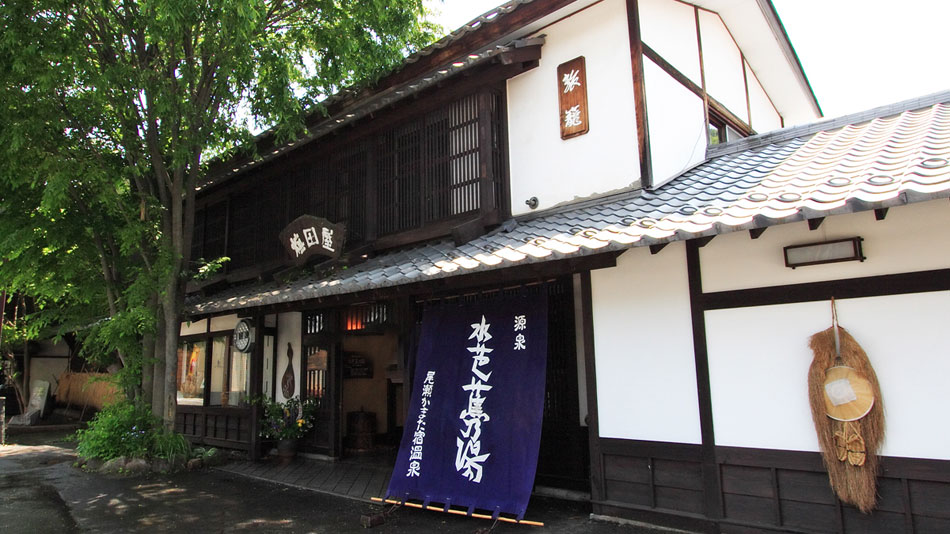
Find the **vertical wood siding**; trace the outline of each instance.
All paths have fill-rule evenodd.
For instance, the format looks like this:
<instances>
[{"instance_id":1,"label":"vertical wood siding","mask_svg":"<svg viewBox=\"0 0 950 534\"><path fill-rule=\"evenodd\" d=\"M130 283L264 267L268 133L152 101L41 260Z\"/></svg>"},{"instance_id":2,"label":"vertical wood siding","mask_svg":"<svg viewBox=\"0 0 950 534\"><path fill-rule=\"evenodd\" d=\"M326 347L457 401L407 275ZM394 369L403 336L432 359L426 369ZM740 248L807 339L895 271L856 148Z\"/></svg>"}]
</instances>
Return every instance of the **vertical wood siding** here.
<instances>
[{"instance_id":1,"label":"vertical wood siding","mask_svg":"<svg viewBox=\"0 0 950 534\"><path fill-rule=\"evenodd\" d=\"M313 150L305 159L282 170L258 171L250 178L253 186L234 189L225 199L197 210L192 256L209 260L223 256L231 258L225 269L230 272L281 259L284 253L277 237L281 229L298 216L308 214L346 224L346 248L352 249L376 238L416 229L453 217L485 209L481 188L485 182L491 185L488 210L498 210L504 201L505 153L503 92L483 89L425 113L411 115L378 133L350 139L335 139ZM479 130L479 120L491 123L491 129L484 133ZM492 176L481 177L481 168L491 169ZM482 165L487 153L492 165Z\"/></svg>"}]
</instances>

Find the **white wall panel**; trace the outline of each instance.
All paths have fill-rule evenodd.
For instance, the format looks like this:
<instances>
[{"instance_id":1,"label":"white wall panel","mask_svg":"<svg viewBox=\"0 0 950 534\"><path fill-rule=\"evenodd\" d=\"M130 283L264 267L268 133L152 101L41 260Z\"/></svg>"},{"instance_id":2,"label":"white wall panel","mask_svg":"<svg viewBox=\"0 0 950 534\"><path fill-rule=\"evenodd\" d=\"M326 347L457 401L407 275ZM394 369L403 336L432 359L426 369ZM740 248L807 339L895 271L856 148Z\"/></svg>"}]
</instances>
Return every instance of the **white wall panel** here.
<instances>
[{"instance_id":1,"label":"white wall panel","mask_svg":"<svg viewBox=\"0 0 950 534\"><path fill-rule=\"evenodd\" d=\"M647 111L649 126L653 181L655 186L663 184L704 159L707 144L703 101L697 96L675 80L649 59L644 58L644 74L647 96Z\"/></svg>"},{"instance_id":2,"label":"white wall panel","mask_svg":"<svg viewBox=\"0 0 950 534\"><path fill-rule=\"evenodd\" d=\"M281 380L288 365L288 343L293 353L293 367L295 378L295 390L294 395L300 395L301 381L300 355L302 350L301 343L301 334L302 314L298 312L291 312L278 315L278 331L276 348L276 382L275 395L277 400L281 402L287 399L282 394Z\"/></svg>"},{"instance_id":3,"label":"white wall panel","mask_svg":"<svg viewBox=\"0 0 950 534\"><path fill-rule=\"evenodd\" d=\"M818 451L818 447L807 397L807 372L813 356L807 345L809 336L830 326L830 308L827 302L804 303L707 312L707 334L714 423L717 445L790 450ZM944 333L950 321L950 291L906 295L838 300L837 305L840 324L850 332L866 351L880 381L885 408L887 430L882 455L950 460L950 425L934 424L934 415L950 412L950 396L946 395L950 366L950 354Z\"/></svg>"},{"instance_id":4,"label":"white wall panel","mask_svg":"<svg viewBox=\"0 0 950 534\"><path fill-rule=\"evenodd\" d=\"M755 74L751 69L747 63L745 67L750 100L749 104L751 109L750 126L758 133L762 133L771 131L782 128L782 121L780 116L773 106L766 93Z\"/></svg>"},{"instance_id":5,"label":"white wall panel","mask_svg":"<svg viewBox=\"0 0 950 534\"><path fill-rule=\"evenodd\" d=\"M592 271L592 294L599 428L601 437L693 443L701 443L687 278L685 264L685 245L676 242L653 256L646 247L631 250L620 256L616 268Z\"/></svg>"},{"instance_id":6,"label":"white wall panel","mask_svg":"<svg viewBox=\"0 0 950 534\"><path fill-rule=\"evenodd\" d=\"M694 7L674 0L639 0L638 5L642 41L696 84L701 85L702 80L701 76Z\"/></svg>"},{"instance_id":7,"label":"white wall panel","mask_svg":"<svg viewBox=\"0 0 950 534\"><path fill-rule=\"evenodd\" d=\"M187 335L207 333L207 318L193 322L182 322L180 328L180 335L184 336Z\"/></svg>"},{"instance_id":8,"label":"white wall panel","mask_svg":"<svg viewBox=\"0 0 950 534\"><path fill-rule=\"evenodd\" d=\"M743 65L740 51L719 16L708 11L700 10L700 28L702 43L703 62L707 91L710 95L724 105L739 118L748 121L745 87L743 76Z\"/></svg>"},{"instance_id":9,"label":"white wall panel","mask_svg":"<svg viewBox=\"0 0 950 534\"><path fill-rule=\"evenodd\" d=\"M233 331L239 319L236 313L230 315L220 316L211 318L211 332L226 331Z\"/></svg>"},{"instance_id":10,"label":"white wall panel","mask_svg":"<svg viewBox=\"0 0 950 534\"><path fill-rule=\"evenodd\" d=\"M946 268L950 267L950 226L950 206L945 199L891 208L884 221L876 221L872 210L826 218L818 230L810 231L804 221L769 227L757 240L751 240L748 232L737 232L718 236L700 252L704 290L708 292L849 278ZM867 260L801 267L793 270L784 266L783 246L793 245L861 235Z\"/></svg>"},{"instance_id":11,"label":"white wall panel","mask_svg":"<svg viewBox=\"0 0 950 534\"><path fill-rule=\"evenodd\" d=\"M565 201L630 186L639 179L639 169L630 52L625 3L621 0L606 0L542 30L546 38L539 67L510 80L508 84L509 143L512 211L515 215L531 211L525 204L526 199L537 196L541 210ZM567 140L560 139L557 65L583 55L586 63L590 132Z\"/></svg>"}]
</instances>

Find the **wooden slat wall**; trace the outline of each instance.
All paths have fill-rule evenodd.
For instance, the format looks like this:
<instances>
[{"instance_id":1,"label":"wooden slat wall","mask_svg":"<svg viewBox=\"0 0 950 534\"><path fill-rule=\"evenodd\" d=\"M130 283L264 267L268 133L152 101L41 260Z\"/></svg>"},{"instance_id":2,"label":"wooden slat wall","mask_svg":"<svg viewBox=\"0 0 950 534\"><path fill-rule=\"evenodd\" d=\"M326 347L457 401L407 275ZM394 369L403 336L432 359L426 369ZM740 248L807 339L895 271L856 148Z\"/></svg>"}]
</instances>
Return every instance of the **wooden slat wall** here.
<instances>
[{"instance_id":1,"label":"wooden slat wall","mask_svg":"<svg viewBox=\"0 0 950 534\"><path fill-rule=\"evenodd\" d=\"M483 88L427 112L411 116L382 131L342 142L336 139L312 149L312 154L275 172L251 171L252 187L236 187L224 199L197 210L192 257L210 259L226 256L231 258L225 269L232 272L279 259L284 255L277 237L280 230L299 215L310 214L347 225L346 247L350 249L376 238L413 230L468 213L498 210L505 201L506 156L504 91ZM491 124L491 129L482 133L479 129L480 120ZM490 183L491 195L484 197L480 188ZM481 176L482 168L491 169L488 177ZM483 166L486 156L492 164ZM349 135L359 136L359 129Z\"/></svg>"},{"instance_id":2,"label":"wooden slat wall","mask_svg":"<svg viewBox=\"0 0 950 534\"><path fill-rule=\"evenodd\" d=\"M192 444L200 444L232 449L249 450L251 442L251 409L214 407L180 406L176 409L175 430L184 435Z\"/></svg>"},{"instance_id":3,"label":"wooden slat wall","mask_svg":"<svg viewBox=\"0 0 950 534\"><path fill-rule=\"evenodd\" d=\"M658 513L669 514L671 526L681 524L674 518L703 519L724 532L869 533L915 533L950 532L950 463L926 459L884 458L882 474L879 479L877 509L868 515L838 501L830 486L818 453L723 447L717 447L716 453L721 482L722 520L704 518L701 455L700 445L692 445L600 438L605 501L595 503L595 512L626 515L643 519L642 511L655 521Z\"/></svg>"}]
</instances>

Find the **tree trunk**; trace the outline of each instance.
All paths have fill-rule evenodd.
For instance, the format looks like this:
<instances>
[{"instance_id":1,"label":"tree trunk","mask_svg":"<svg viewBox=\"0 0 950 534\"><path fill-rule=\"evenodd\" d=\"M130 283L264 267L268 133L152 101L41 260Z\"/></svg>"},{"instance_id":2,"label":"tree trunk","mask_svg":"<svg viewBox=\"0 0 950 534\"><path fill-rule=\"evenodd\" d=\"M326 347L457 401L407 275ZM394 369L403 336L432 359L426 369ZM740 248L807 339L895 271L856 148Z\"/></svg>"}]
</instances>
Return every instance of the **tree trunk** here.
<instances>
[{"instance_id":1,"label":"tree trunk","mask_svg":"<svg viewBox=\"0 0 950 534\"><path fill-rule=\"evenodd\" d=\"M153 366L153 387L151 403L152 409L152 414L159 419L163 419L164 412L165 374L166 366L164 360L158 359ZM163 348L162 351L156 351L156 355L164 356Z\"/></svg>"},{"instance_id":2,"label":"tree trunk","mask_svg":"<svg viewBox=\"0 0 950 534\"><path fill-rule=\"evenodd\" d=\"M180 325L178 309L178 297L179 285L177 279L172 279L166 287L166 291L162 298L162 305L164 329L164 362L165 366L164 379L164 423L166 428L173 430L176 412L177 382L177 363L178 339L180 331Z\"/></svg>"},{"instance_id":3,"label":"tree trunk","mask_svg":"<svg viewBox=\"0 0 950 534\"><path fill-rule=\"evenodd\" d=\"M155 349L156 343L155 338L155 334L149 333L143 336L143 349L141 365L141 384L140 388L141 394L140 400L147 406L151 406L153 391L153 365L152 361L155 356Z\"/></svg>"}]
</instances>

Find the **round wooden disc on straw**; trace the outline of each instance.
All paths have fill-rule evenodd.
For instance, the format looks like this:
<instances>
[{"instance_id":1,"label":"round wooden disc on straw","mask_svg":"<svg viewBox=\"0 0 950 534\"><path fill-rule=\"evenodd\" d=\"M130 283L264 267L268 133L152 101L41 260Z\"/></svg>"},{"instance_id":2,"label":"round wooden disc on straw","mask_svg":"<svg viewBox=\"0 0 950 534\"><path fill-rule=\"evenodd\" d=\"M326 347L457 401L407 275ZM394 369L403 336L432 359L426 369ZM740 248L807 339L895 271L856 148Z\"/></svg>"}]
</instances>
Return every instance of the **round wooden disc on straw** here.
<instances>
[{"instance_id":1,"label":"round wooden disc on straw","mask_svg":"<svg viewBox=\"0 0 950 534\"><path fill-rule=\"evenodd\" d=\"M870 412L874 403L874 394L870 382L851 367L843 366L837 366L827 369L824 384L824 402L826 414L831 418L840 421L854 421L862 418Z\"/></svg>"}]
</instances>

